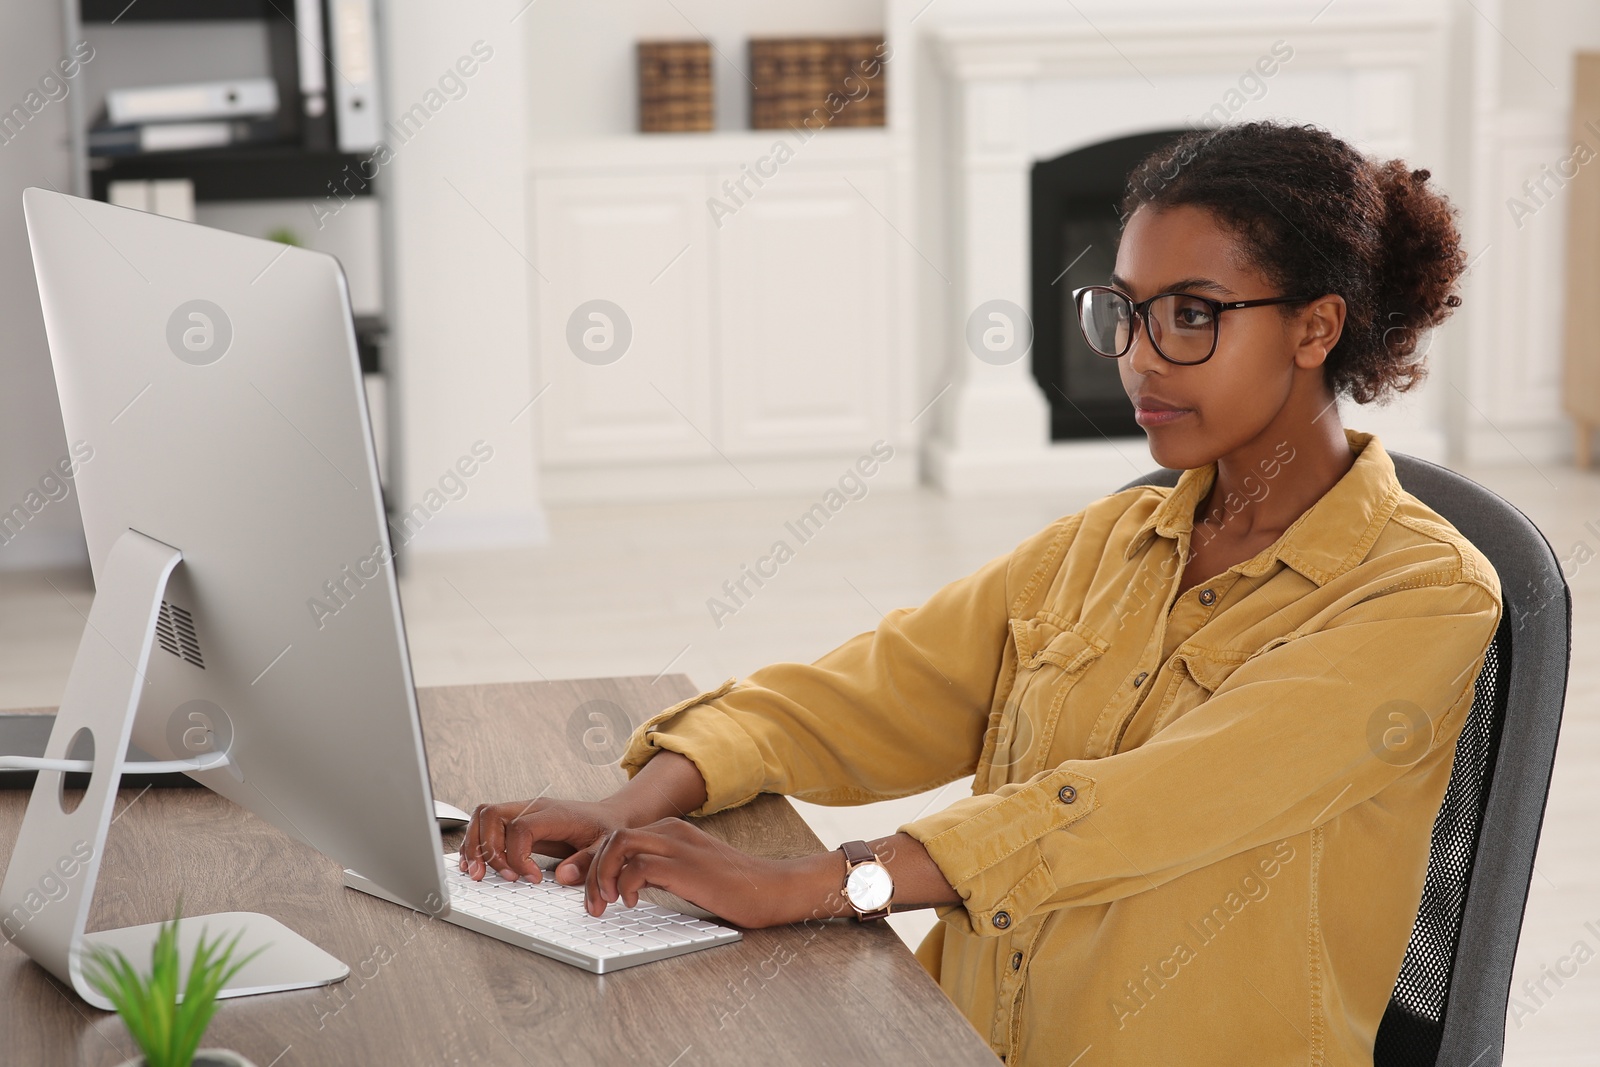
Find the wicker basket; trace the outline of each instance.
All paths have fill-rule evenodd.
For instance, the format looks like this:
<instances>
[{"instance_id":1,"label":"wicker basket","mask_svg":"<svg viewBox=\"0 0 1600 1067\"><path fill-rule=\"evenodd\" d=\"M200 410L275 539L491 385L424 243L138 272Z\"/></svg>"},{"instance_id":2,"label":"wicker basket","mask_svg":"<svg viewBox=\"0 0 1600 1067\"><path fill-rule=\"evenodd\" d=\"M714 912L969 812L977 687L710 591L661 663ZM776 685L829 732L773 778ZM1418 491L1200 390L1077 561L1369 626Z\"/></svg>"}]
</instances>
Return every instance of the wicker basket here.
<instances>
[{"instance_id":1,"label":"wicker basket","mask_svg":"<svg viewBox=\"0 0 1600 1067\"><path fill-rule=\"evenodd\" d=\"M639 41L637 51L640 132L676 132L709 131L714 125L710 44L704 40L685 41Z\"/></svg>"},{"instance_id":2,"label":"wicker basket","mask_svg":"<svg viewBox=\"0 0 1600 1067\"><path fill-rule=\"evenodd\" d=\"M751 83L751 129L780 129L801 126L814 130L829 126L884 126L885 120L884 40L880 37L844 37L836 38L770 38L749 40L749 60Z\"/></svg>"}]
</instances>

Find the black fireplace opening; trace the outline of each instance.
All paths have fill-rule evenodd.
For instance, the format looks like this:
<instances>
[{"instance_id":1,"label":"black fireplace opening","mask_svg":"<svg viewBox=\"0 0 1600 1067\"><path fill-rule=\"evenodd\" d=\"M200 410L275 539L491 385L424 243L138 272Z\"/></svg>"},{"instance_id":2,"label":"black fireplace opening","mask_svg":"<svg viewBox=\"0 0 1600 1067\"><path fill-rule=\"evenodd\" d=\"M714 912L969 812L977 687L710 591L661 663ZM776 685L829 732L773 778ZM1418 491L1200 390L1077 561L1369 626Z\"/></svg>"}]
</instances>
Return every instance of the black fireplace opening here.
<instances>
[{"instance_id":1,"label":"black fireplace opening","mask_svg":"<svg viewBox=\"0 0 1600 1067\"><path fill-rule=\"evenodd\" d=\"M1143 158L1187 131L1171 130L1130 136L1091 145L1033 165L1031 181L1033 373L1050 404L1052 441L1142 434L1119 379L1117 361L1093 353L1081 335L1071 297L1073 288L1107 282L1114 268L1121 226L1118 206L1124 194L1129 173Z\"/></svg>"}]
</instances>

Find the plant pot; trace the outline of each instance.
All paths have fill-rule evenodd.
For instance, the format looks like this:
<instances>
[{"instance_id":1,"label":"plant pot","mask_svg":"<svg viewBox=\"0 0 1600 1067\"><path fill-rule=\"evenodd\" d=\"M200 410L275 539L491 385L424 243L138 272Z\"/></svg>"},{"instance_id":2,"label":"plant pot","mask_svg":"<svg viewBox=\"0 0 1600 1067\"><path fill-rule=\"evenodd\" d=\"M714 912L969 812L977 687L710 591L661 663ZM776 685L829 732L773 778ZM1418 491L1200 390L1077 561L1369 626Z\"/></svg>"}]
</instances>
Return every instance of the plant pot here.
<instances>
[{"instance_id":1,"label":"plant pot","mask_svg":"<svg viewBox=\"0 0 1600 1067\"><path fill-rule=\"evenodd\" d=\"M203 1048L197 1051L192 1062L193 1067L255 1067L252 1061L233 1051L223 1049ZM142 1055L124 1063L119 1067L146 1067L146 1060Z\"/></svg>"}]
</instances>

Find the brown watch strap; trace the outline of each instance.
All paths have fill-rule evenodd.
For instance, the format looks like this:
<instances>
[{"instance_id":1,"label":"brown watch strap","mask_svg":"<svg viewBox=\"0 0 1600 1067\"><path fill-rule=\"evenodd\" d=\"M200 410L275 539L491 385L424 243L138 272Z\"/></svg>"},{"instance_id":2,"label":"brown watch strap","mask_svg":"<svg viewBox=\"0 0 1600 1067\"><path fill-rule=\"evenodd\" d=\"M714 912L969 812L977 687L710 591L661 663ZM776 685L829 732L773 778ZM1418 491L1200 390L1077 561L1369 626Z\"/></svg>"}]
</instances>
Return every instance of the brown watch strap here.
<instances>
[{"instance_id":1,"label":"brown watch strap","mask_svg":"<svg viewBox=\"0 0 1600 1067\"><path fill-rule=\"evenodd\" d=\"M847 861L847 869L859 863L876 861L876 855L864 840L855 840L842 843L840 847Z\"/></svg>"},{"instance_id":2,"label":"brown watch strap","mask_svg":"<svg viewBox=\"0 0 1600 1067\"><path fill-rule=\"evenodd\" d=\"M863 863L881 863L869 845L864 840L855 840L842 843L839 849L844 855L847 864L845 878L847 885L850 871L856 866ZM841 885L841 893L855 914L851 917L858 922L866 922L881 919L889 915L891 905L887 904L878 910L870 912L862 912L855 908Z\"/></svg>"}]
</instances>

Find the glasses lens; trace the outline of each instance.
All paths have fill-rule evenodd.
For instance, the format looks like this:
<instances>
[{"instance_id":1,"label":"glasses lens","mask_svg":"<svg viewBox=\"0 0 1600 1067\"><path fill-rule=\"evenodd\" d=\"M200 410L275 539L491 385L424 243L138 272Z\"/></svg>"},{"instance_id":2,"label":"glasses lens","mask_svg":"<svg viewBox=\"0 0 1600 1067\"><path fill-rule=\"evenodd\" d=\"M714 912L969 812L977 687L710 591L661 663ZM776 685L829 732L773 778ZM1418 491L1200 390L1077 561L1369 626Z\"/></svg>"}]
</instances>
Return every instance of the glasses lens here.
<instances>
[{"instance_id":1,"label":"glasses lens","mask_svg":"<svg viewBox=\"0 0 1600 1067\"><path fill-rule=\"evenodd\" d=\"M1133 312L1130 302L1121 294L1105 289L1091 289L1081 294L1078 307L1080 322L1085 339L1098 354L1114 358L1122 354L1128 346Z\"/></svg>"},{"instance_id":2,"label":"glasses lens","mask_svg":"<svg viewBox=\"0 0 1600 1067\"><path fill-rule=\"evenodd\" d=\"M1216 316L1212 307L1203 300L1180 294L1171 294L1156 299L1149 307L1148 324L1152 340L1162 355L1175 363L1193 363L1203 361L1212 353L1216 340Z\"/></svg>"}]
</instances>

